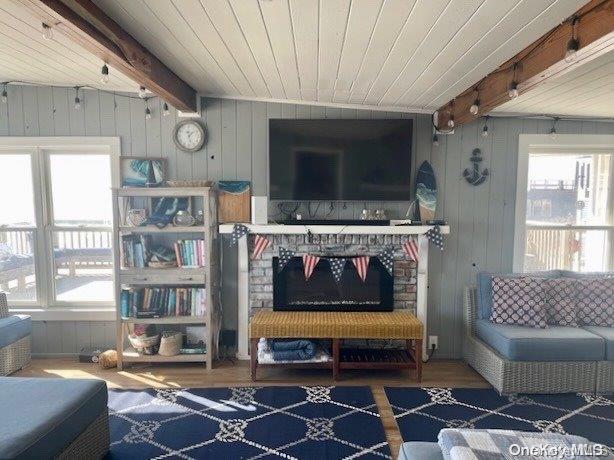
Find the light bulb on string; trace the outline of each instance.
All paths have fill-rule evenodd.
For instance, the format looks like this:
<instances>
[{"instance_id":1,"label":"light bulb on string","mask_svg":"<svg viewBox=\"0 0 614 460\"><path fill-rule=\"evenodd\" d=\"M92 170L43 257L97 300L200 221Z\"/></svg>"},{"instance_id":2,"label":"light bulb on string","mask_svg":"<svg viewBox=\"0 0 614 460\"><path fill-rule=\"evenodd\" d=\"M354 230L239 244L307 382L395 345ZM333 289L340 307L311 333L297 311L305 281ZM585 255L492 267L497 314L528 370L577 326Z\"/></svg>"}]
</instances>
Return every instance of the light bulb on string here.
<instances>
[{"instance_id":1,"label":"light bulb on string","mask_svg":"<svg viewBox=\"0 0 614 460\"><path fill-rule=\"evenodd\" d=\"M53 37L53 31L51 27L45 23L42 23L42 35L45 40L51 40Z\"/></svg>"},{"instance_id":2,"label":"light bulb on string","mask_svg":"<svg viewBox=\"0 0 614 460\"><path fill-rule=\"evenodd\" d=\"M6 104L8 100L7 88L7 84L5 83L4 82L1 97L2 103Z\"/></svg>"},{"instance_id":3,"label":"light bulb on string","mask_svg":"<svg viewBox=\"0 0 614 460\"><path fill-rule=\"evenodd\" d=\"M148 105L148 99L146 99L145 117L147 119L151 119L152 117L152 113Z\"/></svg>"},{"instance_id":4,"label":"light bulb on string","mask_svg":"<svg viewBox=\"0 0 614 460\"><path fill-rule=\"evenodd\" d=\"M79 87L75 87L74 110L79 110L81 107L81 102L79 96Z\"/></svg>"},{"instance_id":5,"label":"light bulb on string","mask_svg":"<svg viewBox=\"0 0 614 460\"><path fill-rule=\"evenodd\" d=\"M485 118L485 123L481 134L484 138L488 137L489 133L488 124L488 117Z\"/></svg>"},{"instance_id":6,"label":"light bulb on string","mask_svg":"<svg viewBox=\"0 0 614 460\"><path fill-rule=\"evenodd\" d=\"M107 84L109 81L109 69L106 63L102 66L101 70L101 74L100 81L102 84Z\"/></svg>"},{"instance_id":7,"label":"light bulb on string","mask_svg":"<svg viewBox=\"0 0 614 460\"><path fill-rule=\"evenodd\" d=\"M572 34L571 38L568 42L566 51L564 59L568 63L574 62L577 58L577 53L579 49L579 43L576 37L576 25L578 18L574 16L571 26L572 30Z\"/></svg>"},{"instance_id":8,"label":"light bulb on string","mask_svg":"<svg viewBox=\"0 0 614 460\"><path fill-rule=\"evenodd\" d=\"M477 98L472 105L470 107L469 112L473 115L477 115L479 111L480 102Z\"/></svg>"},{"instance_id":9,"label":"light bulb on string","mask_svg":"<svg viewBox=\"0 0 614 460\"><path fill-rule=\"evenodd\" d=\"M143 99L147 96L147 91L145 87L144 86L140 86L138 90L138 96Z\"/></svg>"},{"instance_id":10,"label":"light bulb on string","mask_svg":"<svg viewBox=\"0 0 614 460\"><path fill-rule=\"evenodd\" d=\"M170 110L168 105L165 101L163 104L162 113L162 115L165 117L169 115L170 114Z\"/></svg>"},{"instance_id":11,"label":"light bulb on string","mask_svg":"<svg viewBox=\"0 0 614 460\"><path fill-rule=\"evenodd\" d=\"M432 142L432 143L435 147L439 146L439 139L437 134L436 133L433 135Z\"/></svg>"}]
</instances>

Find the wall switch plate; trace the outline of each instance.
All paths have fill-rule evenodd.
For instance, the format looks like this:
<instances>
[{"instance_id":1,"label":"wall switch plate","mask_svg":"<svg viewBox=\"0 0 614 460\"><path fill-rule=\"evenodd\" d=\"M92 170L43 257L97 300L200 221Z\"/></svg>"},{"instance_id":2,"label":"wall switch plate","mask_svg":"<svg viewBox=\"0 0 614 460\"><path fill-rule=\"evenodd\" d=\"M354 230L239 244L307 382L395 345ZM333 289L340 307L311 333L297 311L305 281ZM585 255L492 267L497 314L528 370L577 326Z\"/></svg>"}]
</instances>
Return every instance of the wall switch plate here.
<instances>
[{"instance_id":1,"label":"wall switch plate","mask_svg":"<svg viewBox=\"0 0 614 460\"><path fill-rule=\"evenodd\" d=\"M428 349L432 349L434 345L435 350L436 349L438 348L438 336L434 335L432 335L428 337Z\"/></svg>"}]
</instances>

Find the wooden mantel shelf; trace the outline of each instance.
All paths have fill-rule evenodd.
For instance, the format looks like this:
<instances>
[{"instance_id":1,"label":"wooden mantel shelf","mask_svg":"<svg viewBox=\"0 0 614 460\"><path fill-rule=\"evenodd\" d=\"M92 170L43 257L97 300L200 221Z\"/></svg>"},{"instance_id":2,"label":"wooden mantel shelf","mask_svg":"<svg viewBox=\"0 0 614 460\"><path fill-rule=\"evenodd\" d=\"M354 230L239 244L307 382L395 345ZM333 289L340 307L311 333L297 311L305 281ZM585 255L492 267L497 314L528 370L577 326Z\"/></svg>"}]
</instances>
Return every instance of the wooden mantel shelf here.
<instances>
[{"instance_id":1,"label":"wooden mantel shelf","mask_svg":"<svg viewBox=\"0 0 614 460\"><path fill-rule=\"evenodd\" d=\"M295 235L306 234L336 234L359 235L420 235L425 233L434 226L418 225L391 225L387 226L371 225L292 225L272 224L262 225L244 224L249 228L251 232L259 234L291 234ZM233 230L233 224L223 224L219 226L219 232L223 234L231 234ZM440 226L441 234L450 234L450 226Z\"/></svg>"}]
</instances>

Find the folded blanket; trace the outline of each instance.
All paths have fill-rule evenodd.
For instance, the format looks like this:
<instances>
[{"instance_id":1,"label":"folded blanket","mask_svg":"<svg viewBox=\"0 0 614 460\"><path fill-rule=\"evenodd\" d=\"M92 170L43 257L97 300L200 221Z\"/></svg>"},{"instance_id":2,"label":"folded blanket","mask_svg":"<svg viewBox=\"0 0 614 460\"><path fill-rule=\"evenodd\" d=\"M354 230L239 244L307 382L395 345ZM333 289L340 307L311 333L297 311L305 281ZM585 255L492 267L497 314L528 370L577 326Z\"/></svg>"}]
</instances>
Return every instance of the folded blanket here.
<instances>
[{"instance_id":1,"label":"folded blanket","mask_svg":"<svg viewBox=\"0 0 614 460\"><path fill-rule=\"evenodd\" d=\"M599 454L600 449L607 449L607 447L590 443L585 437L553 433L530 432L490 429L441 429L438 438L438 443L446 460L490 459L488 460L502 459L567 458L582 459L595 458L594 454ZM589 449L584 451L588 456L581 455L583 447ZM595 448L592 458L588 451ZM608 450L604 450L606 459Z\"/></svg>"},{"instance_id":2,"label":"folded blanket","mask_svg":"<svg viewBox=\"0 0 614 460\"><path fill-rule=\"evenodd\" d=\"M316 347L315 343L311 341L302 339L296 340L281 340L277 339L269 341L269 345L273 356L274 361L296 361L312 359L315 355Z\"/></svg>"},{"instance_id":3,"label":"folded blanket","mask_svg":"<svg viewBox=\"0 0 614 460\"><path fill-rule=\"evenodd\" d=\"M258 343L258 362L262 364L270 364L291 363L295 362L314 363L331 361L331 357L329 352L316 342L317 345L315 354L312 359L296 361L275 361L273 358L272 352L270 348L269 343L265 338L261 338Z\"/></svg>"}]
</instances>

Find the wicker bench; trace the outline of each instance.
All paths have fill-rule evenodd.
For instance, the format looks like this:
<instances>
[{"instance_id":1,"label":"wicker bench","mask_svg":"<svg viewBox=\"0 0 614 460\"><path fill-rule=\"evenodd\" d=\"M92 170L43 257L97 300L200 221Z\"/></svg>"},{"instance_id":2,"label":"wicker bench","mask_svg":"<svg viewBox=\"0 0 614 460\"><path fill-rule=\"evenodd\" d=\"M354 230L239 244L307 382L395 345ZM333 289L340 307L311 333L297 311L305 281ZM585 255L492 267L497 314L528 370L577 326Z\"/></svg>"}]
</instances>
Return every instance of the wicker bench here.
<instances>
[{"instance_id":1,"label":"wicker bench","mask_svg":"<svg viewBox=\"0 0 614 460\"><path fill-rule=\"evenodd\" d=\"M254 314L250 321L251 365L252 380L256 380L258 366L312 367L332 368L334 380L338 379L339 371L343 369L416 369L417 380L421 382L422 364L422 348L423 324L409 311L398 310L391 312L279 312L264 310ZM299 362L259 365L257 357L257 346L260 338L274 339L289 338L328 339L332 341L332 360L328 362L308 363ZM343 339L384 339L405 340L406 350L377 350L378 361L366 360L367 352L363 349L347 350L340 347Z\"/></svg>"}]
</instances>

